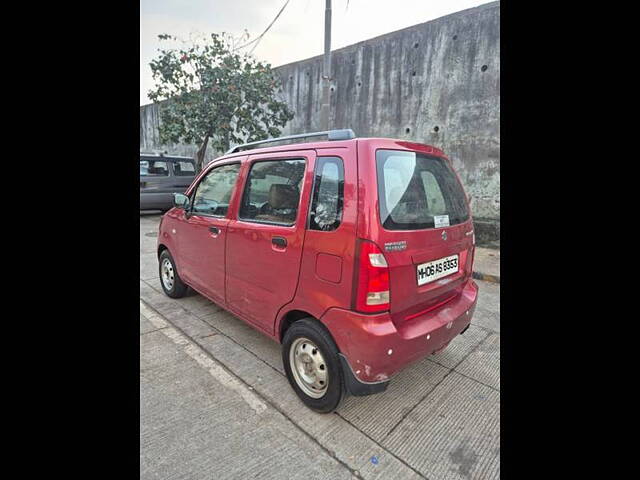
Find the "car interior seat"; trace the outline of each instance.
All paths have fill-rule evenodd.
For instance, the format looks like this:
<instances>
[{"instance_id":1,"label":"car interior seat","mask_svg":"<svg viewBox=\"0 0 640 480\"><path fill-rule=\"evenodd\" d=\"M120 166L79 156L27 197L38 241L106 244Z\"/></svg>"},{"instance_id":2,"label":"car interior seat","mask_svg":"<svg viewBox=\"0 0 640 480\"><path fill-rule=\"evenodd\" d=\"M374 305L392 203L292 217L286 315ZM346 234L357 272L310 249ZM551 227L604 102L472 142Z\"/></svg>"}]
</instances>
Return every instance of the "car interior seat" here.
<instances>
[{"instance_id":1,"label":"car interior seat","mask_svg":"<svg viewBox=\"0 0 640 480\"><path fill-rule=\"evenodd\" d=\"M255 218L258 220L264 220L274 222L290 222L294 221L296 216L299 197L299 193L298 189L295 185L281 184L271 184L267 202L260 208L260 212Z\"/></svg>"}]
</instances>

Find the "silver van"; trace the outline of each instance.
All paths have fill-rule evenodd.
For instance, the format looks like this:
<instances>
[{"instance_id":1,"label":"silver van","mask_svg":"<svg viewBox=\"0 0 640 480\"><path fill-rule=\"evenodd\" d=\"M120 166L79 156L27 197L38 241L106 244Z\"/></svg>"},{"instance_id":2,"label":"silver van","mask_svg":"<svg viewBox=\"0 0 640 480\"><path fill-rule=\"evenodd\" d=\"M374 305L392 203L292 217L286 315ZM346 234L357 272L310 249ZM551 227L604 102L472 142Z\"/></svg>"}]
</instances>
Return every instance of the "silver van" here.
<instances>
[{"instance_id":1,"label":"silver van","mask_svg":"<svg viewBox=\"0 0 640 480\"><path fill-rule=\"evenodd\" d=\"M195 165L193 157L171 156L160 153L140 153L140 210L157 210L166 211L173 207L173 193L184 193L195 178Z\"/></svg>"}]
</instances>

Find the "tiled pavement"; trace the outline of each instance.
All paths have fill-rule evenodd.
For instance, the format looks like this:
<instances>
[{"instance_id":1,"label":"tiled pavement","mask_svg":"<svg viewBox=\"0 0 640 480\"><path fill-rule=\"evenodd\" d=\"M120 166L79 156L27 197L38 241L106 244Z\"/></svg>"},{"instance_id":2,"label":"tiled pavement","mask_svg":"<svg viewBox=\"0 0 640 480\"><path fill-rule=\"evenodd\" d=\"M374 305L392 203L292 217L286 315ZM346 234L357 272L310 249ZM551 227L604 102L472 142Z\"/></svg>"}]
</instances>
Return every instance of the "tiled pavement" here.
<instances>
[{"instance_id":1,"label":"tiled pavement","mask_svg":"<svg viewBox=\"0 0 640 480\"><path fill-rule=\"evenodd\" d=\"M350 469L356 477L369 478L488 479L499 479L500 449L500 335L499 284L477 281L480 286L480 298L471 326L464 335L458 337L442 352L415 364L396 375L385 393L366 397L349 397L333 415L319 415L309 410L297 399L283 374L279 345L196 293L175 301L163 295L157 276L156 235L160 215L140 215L140 298L258 394L272 407L312 438L321 448ZM141 334L150 327L141 319Z\"/></svg>"}]
</instances>

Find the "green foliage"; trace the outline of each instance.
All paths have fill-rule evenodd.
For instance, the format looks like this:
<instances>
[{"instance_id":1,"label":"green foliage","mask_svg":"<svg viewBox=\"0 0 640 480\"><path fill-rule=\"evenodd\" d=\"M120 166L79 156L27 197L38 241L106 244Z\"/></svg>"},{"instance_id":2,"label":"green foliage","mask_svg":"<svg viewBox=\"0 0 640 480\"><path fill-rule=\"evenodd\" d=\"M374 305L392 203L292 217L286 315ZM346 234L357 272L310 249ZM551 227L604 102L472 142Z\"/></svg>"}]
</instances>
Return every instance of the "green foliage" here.
<instances>
[{"instance_id":1,"label":"green foliage","mask_svg":"<svg viewBox=\"0 0 640 480\"><path fill-rule=\"evenodd\" d=\"M293 113L284 102L278 101L275 95L280 85L269 64L262 63L247 55L241 55L232 49L232 42L229 37L213 33L206 41L179 48L159 49L159 55L150 64L156 87L148 93L153 102L160 102L160 139L162 143L176 143L181 142L206 146L209 139L215 150L224 151L234 144L263 139L279 135L280 128L293 118ZM158 37L164 41L177 41L180 39L164 33Z\"/></svg>"}]
</instances>

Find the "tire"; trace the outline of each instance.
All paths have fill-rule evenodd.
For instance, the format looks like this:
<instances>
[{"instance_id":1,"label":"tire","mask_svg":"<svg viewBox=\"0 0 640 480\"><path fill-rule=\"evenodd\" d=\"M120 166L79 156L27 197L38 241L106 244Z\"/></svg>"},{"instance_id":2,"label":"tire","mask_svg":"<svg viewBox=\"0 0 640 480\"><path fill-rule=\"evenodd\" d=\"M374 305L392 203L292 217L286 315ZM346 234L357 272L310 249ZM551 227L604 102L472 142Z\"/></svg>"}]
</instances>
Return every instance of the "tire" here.
<instances>
[{"instance_id":1,"label":"tire","mask_svg":"<svg viewBox=\"0 0 640 480\"><path fill-rule=\"evenodd\" d=\"M303 403L313 410L320 413L331 413L341 404L346 392L343 374L338 355L339 351L328 331L316 320L309 317L295 322L285 333L282 346L282 357L285 370L288 380L294 390ZM314 380L314 385L310 384L309 380ZM326 382L321 385L323 377Z\"/></svg>"},{"instance_id":2,"label":"tire","mask_svg":"<svg viewBox=\"0 0 640 480\"><path fill-rule=\"evenodd\" d=\"M159 258L159 275L160 283L165 294L172 298L181 298L186 294L188 287L187 285L183 283L178 274L173 258L167 249L164 249ZM167 268L166 272L163 269L166 263ZM163 277L164 273L167 273L167 277Z\"/></svg>"}]
</instances>

